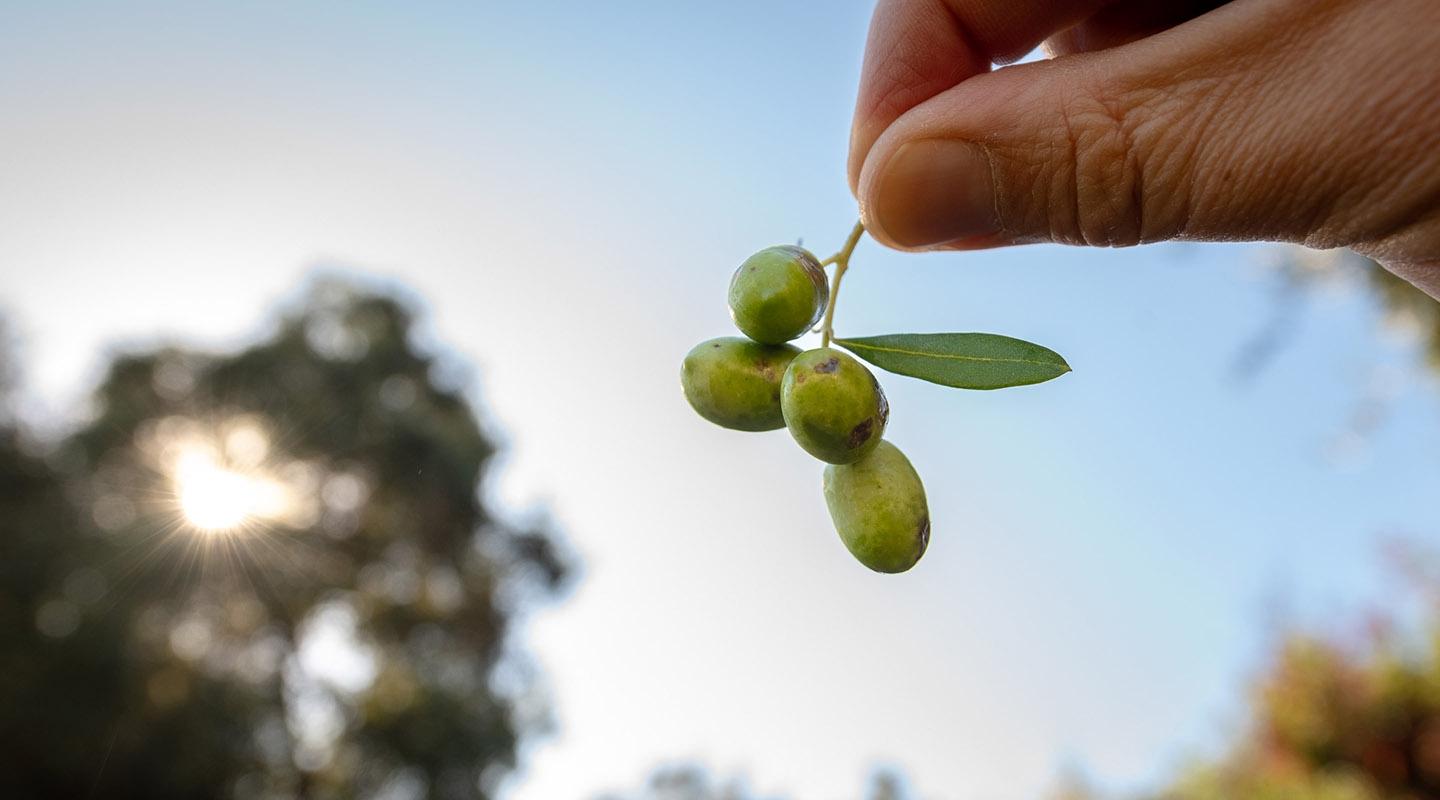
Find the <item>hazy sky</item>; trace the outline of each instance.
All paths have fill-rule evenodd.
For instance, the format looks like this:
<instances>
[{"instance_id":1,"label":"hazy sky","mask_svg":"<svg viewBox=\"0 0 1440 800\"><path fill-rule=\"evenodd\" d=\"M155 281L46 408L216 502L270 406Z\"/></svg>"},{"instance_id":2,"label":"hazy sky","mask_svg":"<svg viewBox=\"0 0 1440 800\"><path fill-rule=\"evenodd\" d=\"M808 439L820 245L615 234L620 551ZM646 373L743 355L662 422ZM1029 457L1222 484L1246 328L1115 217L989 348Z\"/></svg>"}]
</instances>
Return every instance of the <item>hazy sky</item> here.
<instances>
[{"instance_id":1,"label":"hazy sky","mask_svg":"<svg viewBox=\"0 0 1440 800\"><path fill-rule=\"evenodd\" d=\"M657 762L690 758L749 775L755 788L818 800L852 796L873 764L901 766L926 797L996 800L1034 797L1067 765L1120 788L1154 780L1236 727L1245 687L1280 619L1338 625L1394 595L1375 543L1383 535L1434 537L1440 444L1435 383L1415 369L1408 340L1384 333L1364 295L1326 289L1304 295L1288 345L1254 381L1236 381L1232 365L1276 309L1269 247L1174 245L1115 252L1036 247L982 254L903 255L861 244L836 319L842 334L979 329L1030 338L1064 353L1076 371L1046 386L972 394L882 375L894 411L889 436L909 454L928 486L935 530L927 558L902 577L867 573L839 545L820 497L820 468L782 433L747 435L712 428L689 411L678 390L678 362L696 341L732 332L722 299L731 269L756 248L801 238L822 255L834 251L855 218L842 167L869 2L591 3L0 3L0 304L18 327L33 416L76 415L110 348L171 337L220 346L246 341L319 263L391 280L424 298L435 336L475 366L475 392L507 447L498 492L517 514L547 507L585 565L573 596L536 616L523 639L549 677L558 728L530 750L509 798L551 800L636 784ZM1377 392L1386 399L1384 423L1360 445L1344 444L1353 414Z\"/></svg>"}]
</instances>

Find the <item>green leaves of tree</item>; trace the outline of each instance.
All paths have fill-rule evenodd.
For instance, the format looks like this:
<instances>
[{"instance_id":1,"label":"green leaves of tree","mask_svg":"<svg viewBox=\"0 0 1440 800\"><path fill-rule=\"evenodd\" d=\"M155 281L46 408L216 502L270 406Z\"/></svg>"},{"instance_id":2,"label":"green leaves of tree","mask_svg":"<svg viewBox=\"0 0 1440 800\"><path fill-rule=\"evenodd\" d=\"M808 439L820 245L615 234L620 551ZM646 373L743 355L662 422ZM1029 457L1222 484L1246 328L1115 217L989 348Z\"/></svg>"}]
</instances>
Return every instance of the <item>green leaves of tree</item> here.
<instances>
[{"instance_id":1,"label":"green leaves of tree","mask_svg":"<svg viewBox=\"0 0 1440 800\"><path fill-rule=\"evenodd\" d=\"M951 387L984 390L1040 383L1057 377L1072 370L1062 356L1043 346L1006 336L983 333L937 333L933 334L893 334L849 339L837 338L833 342L881 369Z\"/></svg>"}]
</instances>

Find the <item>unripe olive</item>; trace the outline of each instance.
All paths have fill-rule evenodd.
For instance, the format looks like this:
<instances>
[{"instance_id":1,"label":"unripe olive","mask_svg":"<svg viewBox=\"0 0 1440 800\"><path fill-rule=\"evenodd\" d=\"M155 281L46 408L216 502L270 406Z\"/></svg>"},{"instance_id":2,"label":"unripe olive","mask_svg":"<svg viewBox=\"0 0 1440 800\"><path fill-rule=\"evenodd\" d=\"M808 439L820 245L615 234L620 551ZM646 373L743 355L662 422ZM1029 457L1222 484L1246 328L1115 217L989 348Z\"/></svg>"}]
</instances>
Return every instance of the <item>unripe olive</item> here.
<instances>
[{"instance_id":1,"label":"unripe olive","mask_svg":"<svg viewBox=\"0 0 1440 800\"><path fill-rule=\"evenodd\" d=\"M728 300L733 320L741 331L757 342L775 344L786 342L803 334L817 323L828 301L828 288L823 268L813 254L799 246L777 246L764 249L749 257L735 272L729 287Z\"/></svg>"},{"instance_id":2,"label":"unripe olive","mask_svg":"<svg viewBox=\"0 0 1440 800\"><path fill-rule=\"evenodd\" d=\"M824 471L823 488L828 508L841 540L854 557L871 570L884 573L896 573L908 570L922 557L928 545L930 534L930 519L923 485L910 462L900 450L888 441L882 441L874 451L853 464L827 466Z\"/></svg>"},{"instance_id":3,"label":"unripe olive","mask_svg":"<svg viewBox=\"0 0 1440 800\"><path fill-rule=\"evenodd\" d=\"M779 429L785 425L780 405L780 384L787 365L801 352L792 345L766 345L738 337L722 337L700 343L687 354L682 364L681 377L683 391L691 406L704 418L723 427L745 431L765 431Z\"/></svg>"},{"instance_id":4,"label":"unripe olive","mask_svg":"<svg viewBox=\"0 0 1440 800\"><path fill-rule=\"evenodd\" d=\"M781 404L785 422L796 441L810 454L832 464L852 463L869 453L880 442L888 419L889 409L885 395L871 372L852 356L833 348L821 348L805 352L794 358L785 372L781 387Z\"/></svg>"}]
</instances>

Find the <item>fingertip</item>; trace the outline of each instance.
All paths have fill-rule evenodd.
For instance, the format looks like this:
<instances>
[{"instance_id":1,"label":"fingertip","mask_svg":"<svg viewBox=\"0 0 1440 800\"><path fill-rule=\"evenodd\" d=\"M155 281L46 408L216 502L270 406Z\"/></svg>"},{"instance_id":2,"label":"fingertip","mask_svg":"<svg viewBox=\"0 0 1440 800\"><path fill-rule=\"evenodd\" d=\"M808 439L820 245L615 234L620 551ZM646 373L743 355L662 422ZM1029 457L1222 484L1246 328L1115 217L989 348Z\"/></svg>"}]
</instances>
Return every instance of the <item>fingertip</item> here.
<instances>
[{"instance_id":1,"label":"fingertip","mask_svg":"<svg viewBox=\"0 0 1440 800\"><path fill-rule=\"evenodd\" d=\"M1017 239L1004 233L989 233L970 237L966 237L934 247L927 249L931 251L958 251L956 252L986 250L995 248L1038 243L1031 240Z\"/></svg>"},{"instance_id":2,"label":"fingertip","mask_svg":"<svg viewBox=\"0 0 1440 800\"><path fill-rule=\"evenodd\" d=\"M847 182L852 195L859 201L860 179L864 161L864 153L859 149L856 125L852 123L846 163Z\"/></svg>"},{"instance_id":3,"label":"fingertip","mask_svg":"<svg viewBox=\"0 0 1440 800\"><path fill-rule=\"evenodd\" d=\"M998 233L1000 228L995 208L994 193L989 156L982 147L968 141L945 138L924 138L886 144L872 152L861 179L862 210L876 238L889 246L908 249L927 249Z\"/></svg>"},{"instance_id":4,"label":"fingertip","mask_svg":"<svg viewBox=\"0 0 1440 800\"><path fill-rule=\"evenodd\" d=\"M847 177L852 193L859 194L864 165L873 147L894 122L910 110L970 77L990 70L990 56L970 40L956 11L943 0L879 0L871 20L851 127L847 163Z\"/></svg>"}]
</instances>

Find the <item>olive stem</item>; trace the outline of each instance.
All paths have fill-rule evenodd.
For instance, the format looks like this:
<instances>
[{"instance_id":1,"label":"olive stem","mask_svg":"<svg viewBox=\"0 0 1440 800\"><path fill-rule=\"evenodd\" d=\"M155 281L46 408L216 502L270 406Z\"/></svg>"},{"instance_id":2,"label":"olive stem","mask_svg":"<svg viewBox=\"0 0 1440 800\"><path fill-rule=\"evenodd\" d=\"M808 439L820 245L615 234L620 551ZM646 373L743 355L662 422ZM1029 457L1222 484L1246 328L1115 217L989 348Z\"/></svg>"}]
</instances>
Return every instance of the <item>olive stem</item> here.
<instances>
[{"instance_id":1,"label":"olive stem","mask_svg":"<svg viewBox=\"0 0 1440 800\"><path fill-rule=\"evenodd\" d=\"M842 278L848 268L850 258L865 230L862 222L857 222L839 252L821 262L822 267L833 263L836 267L832 280L827 305L821 326L822 347L829 347L833 334L833 320Z\"/></svg>"}]
</instances>

